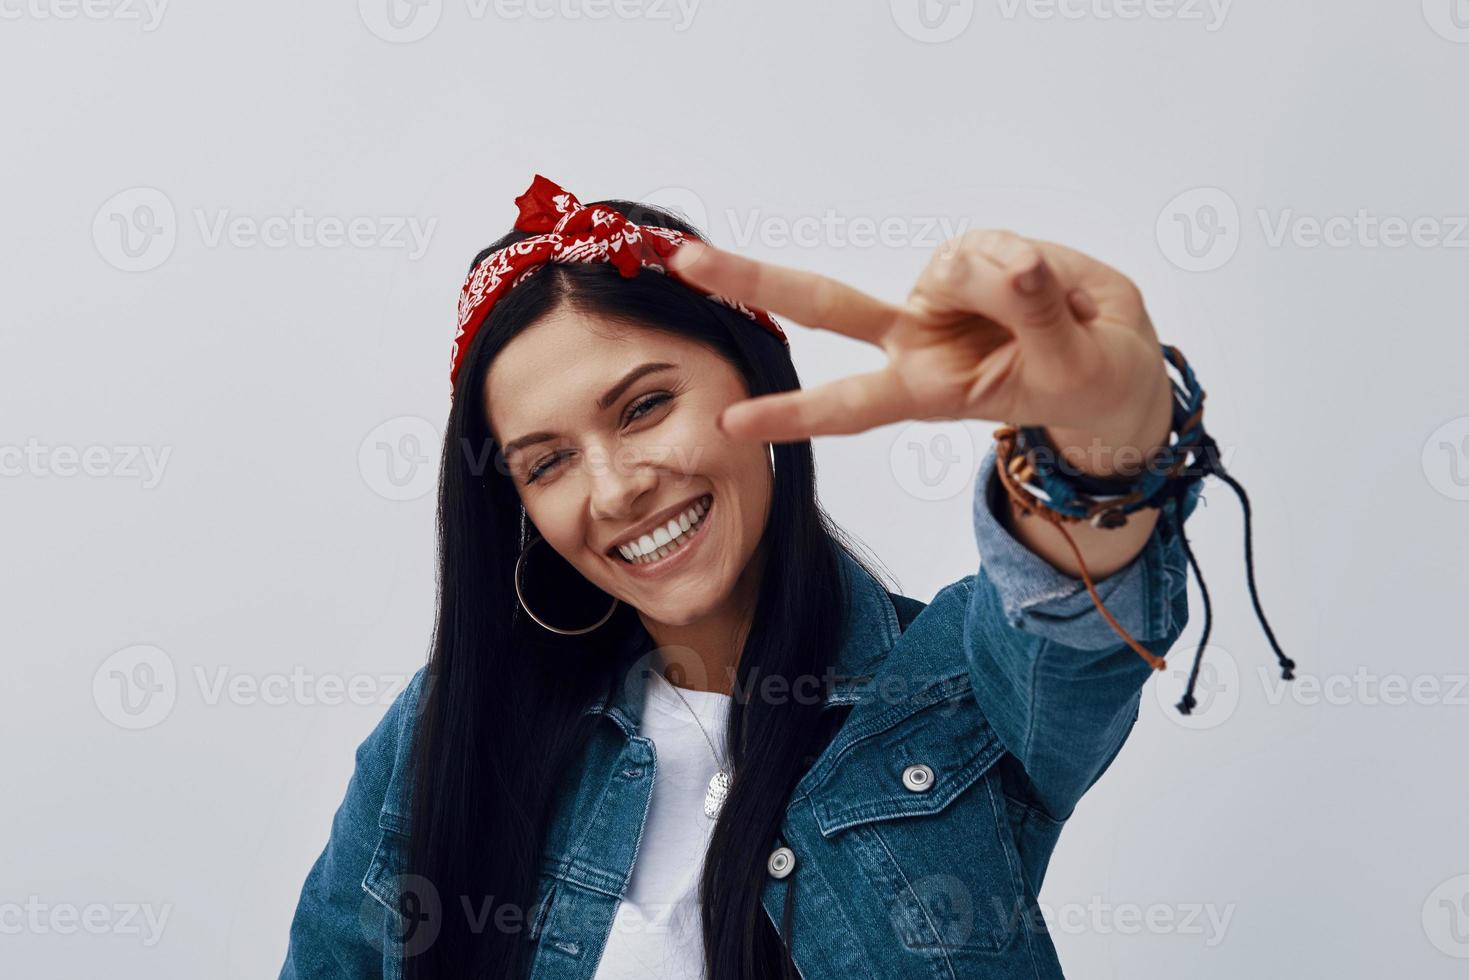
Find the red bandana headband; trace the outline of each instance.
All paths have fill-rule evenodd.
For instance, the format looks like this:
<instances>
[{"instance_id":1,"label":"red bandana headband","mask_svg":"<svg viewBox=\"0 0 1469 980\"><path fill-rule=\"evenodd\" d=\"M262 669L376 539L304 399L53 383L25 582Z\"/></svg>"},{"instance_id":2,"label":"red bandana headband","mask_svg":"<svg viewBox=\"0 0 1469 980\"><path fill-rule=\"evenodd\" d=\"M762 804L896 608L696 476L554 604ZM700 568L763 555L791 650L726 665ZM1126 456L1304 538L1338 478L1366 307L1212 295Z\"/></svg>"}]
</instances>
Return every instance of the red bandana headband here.
<instances>
[{"instance_id":1,"label":"red bandana headband","mask_svg":"<svg viewBox=\"0 0 1469 980\"><path fill-rule=\"evenodd\" d=\"M676 230L637 224L610 208L582 205L574 195L538 173L529 188L515 200L520 212L514 226L518 230L538 233L492 253L476 265L465 281L458 304L458 328L453 345L450 380L455 382L465 353L492 306L513 287L547 262L612 262L624 278L633 278L644 268L668 275L696 292L742 313L789 346L785 333L769 313L703 290L666 268L665 260L690 237Z\"/></svg>"}]
</instances>

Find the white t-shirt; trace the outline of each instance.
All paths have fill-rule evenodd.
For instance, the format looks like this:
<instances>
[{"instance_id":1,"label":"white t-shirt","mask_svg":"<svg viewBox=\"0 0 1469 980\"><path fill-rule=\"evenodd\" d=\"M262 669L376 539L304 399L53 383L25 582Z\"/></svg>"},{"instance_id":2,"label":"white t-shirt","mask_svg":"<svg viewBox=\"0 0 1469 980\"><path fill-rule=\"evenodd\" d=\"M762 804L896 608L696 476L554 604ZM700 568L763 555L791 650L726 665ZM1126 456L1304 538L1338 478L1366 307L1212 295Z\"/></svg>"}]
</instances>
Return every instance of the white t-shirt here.
<instances>
[{"instance_id":1,"label":"white t-shirt","mask_svg":"<svg viewBox=\"0 0 1469 980\"><path fill-rule=\"evenodd\" d=\"M703 947L697 891L705 854L715 821L704 814L704 802L710 781L719 766L690 709L695 712L722 759L726 757L724 729L731 698L725 694L679 689L689 706L680 700L672 685L656 671L649 671L640 735L653 740L657 767L649 807L628 891L619 906L595 976L596 980L656 980L660 978L694 978L703 976Z\"/></svg>"}]
</instances>

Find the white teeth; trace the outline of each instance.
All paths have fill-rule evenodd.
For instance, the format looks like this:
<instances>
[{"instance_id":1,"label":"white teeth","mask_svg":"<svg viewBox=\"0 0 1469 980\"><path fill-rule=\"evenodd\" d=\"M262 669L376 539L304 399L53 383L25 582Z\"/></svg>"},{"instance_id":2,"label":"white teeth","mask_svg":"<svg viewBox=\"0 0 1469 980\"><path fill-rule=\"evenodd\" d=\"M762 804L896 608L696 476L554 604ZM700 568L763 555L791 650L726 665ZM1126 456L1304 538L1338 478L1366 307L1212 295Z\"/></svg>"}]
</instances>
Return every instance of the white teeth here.
<instances>
[{"instance_id":1,"label":"white teeth","mask_svg":"<svg viewBox=\"0 0 1469 980\"><path fill-rule=\"evenodd\" d=\"M646 563L657 560L677 550L688 533L699 525L708 509L708 505L701 499L664 525L654 529L651 533L640 536L637 540L616 546L616 550L630 563Z\"/></svg>"}]
</instances>

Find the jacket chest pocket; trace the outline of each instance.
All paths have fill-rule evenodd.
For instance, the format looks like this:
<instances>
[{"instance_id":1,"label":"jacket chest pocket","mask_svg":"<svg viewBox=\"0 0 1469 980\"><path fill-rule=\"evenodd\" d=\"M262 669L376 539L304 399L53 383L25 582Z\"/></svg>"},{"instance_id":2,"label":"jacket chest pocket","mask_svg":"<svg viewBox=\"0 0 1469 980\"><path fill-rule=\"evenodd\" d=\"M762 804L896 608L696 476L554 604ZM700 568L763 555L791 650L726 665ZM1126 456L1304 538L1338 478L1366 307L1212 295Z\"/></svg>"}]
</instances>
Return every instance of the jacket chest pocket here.
<instances>
[{"instance_id":1,"label":"jacket chest pocket","mask_svg":"<svg viewBox=\"0 0 1469 980\"><path fill-rule=\"evenodd\" d=\"M884 947L896 941L911 954L949 960L965 951L993 953L1008 949L1018 940L1029 906L995 764L1004 751L973 699L967 676L940 682L914 698L919 705L903 704L869 720L817 776L807 793L827 857L822 870L856 928L867 930Z\"/></svg>"},{"instance_id":2,"label":"jacket chest pocket","mask_svg":"<svg viewBox=\"0 0 1469 980\"><path fill-rule=\"evenodd\" d=\"M557 879L544 874L539 877L535 901L526 915L505 915L508 910L486 902L478 906L458 900L447 901L427 878L407 872L410 840L396 830L384 828L362 883L364 896L360 922L366 937L384 953L383 980L401 980L401 957L410 957L428 948L437 938L447 916L466 916L470 929L510 928L522 933L527 942L537 942L556 892Z\"/></svg>"}]
</instances>

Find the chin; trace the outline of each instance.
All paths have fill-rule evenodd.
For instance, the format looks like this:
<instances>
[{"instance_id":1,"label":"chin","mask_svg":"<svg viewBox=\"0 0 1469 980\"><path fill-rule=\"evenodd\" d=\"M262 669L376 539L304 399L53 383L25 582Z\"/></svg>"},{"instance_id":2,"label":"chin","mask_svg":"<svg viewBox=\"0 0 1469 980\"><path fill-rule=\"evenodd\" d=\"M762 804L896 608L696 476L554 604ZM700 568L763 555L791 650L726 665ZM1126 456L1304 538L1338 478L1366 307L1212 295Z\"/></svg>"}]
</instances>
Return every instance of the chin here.
<instances>
[{"instance_id":1,"label":"chin","mask_svg":"<svg viewBox=\"0 0 1469 980\"><path fill-rule=\"evenodd\" d=\"M655 601L642 604L632 603L644 615L656 622L671 626L688 626L701 620L720 604L721 596L700 586L696 594L659 596Z\"/></svg>"}]
</instances>

